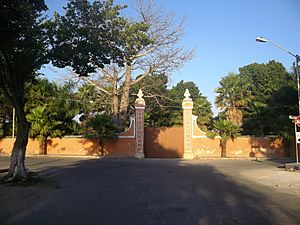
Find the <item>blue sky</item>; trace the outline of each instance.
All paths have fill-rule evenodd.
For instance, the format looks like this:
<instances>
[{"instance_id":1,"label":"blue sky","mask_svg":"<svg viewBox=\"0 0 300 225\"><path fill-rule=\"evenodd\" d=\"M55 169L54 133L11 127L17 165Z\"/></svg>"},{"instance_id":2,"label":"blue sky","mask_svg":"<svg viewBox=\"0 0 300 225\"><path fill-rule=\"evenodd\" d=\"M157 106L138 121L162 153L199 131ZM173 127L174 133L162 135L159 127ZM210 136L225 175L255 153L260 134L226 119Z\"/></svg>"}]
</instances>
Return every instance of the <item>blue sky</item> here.
<instances>
[{"instance_id":1,"label":"blue sky","mask_svg":"<svg viewBox=\"0 0 300 225\"><path fill-rule=\"evenodd\" d=\"M299 27L300 17L300 0L187 0L156 0L157 4L162 5L165 11L173 12L179 17L186 17L187 26L184 38L182 44L188 49L197 47L196 56L179 71L173 73L171 79L171 85L174 85L181 80L192 81L196 83L203 95L207 97L214 107L215 94L214 90L218 85L221 78L225 76L230 72L238 72L238 68L255 62L260 63L266 63L270 60L275 60L281 62L289 70L292 66L294 58L281 50L270 43L259 43L254 40L258 36L262 36L275 42L283 46L295 54L300 54L300 31ZM62 12L62 7L68 1L56 0L46 0L49 10L48 14L52 15L54 10ZM130 0L119 0L118 2L130 4ZM47 70L42 70L45 74L51 77L51 73Z\"/></svg>"}]
</instances>

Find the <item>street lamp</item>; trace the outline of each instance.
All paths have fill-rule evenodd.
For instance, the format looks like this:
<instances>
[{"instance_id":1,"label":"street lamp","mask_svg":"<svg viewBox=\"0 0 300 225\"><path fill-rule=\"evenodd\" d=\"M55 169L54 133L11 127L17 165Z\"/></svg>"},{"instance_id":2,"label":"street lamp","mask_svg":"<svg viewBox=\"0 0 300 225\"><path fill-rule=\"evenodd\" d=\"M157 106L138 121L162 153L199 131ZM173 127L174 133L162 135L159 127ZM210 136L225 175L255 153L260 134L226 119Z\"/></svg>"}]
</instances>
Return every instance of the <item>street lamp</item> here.
<instances>
[{"instance_id":1,"label":"street lamp","mask_svg":"<svg viewBox=\"0 0 300 225\"><path fill-rule=\"evenodd\" d=\"M296 54L291 53L290 51L281 46L275 42L262 37L257 37L256 40L257 42L261 42L266 43L264 42L269 42L273 44L277 47L289 54L293 56L295 59L295 64L294 64L297 81L298 102L298 107L299 113L298 115L300 115L300 96L299 79L299 65L298 65L300 60L300 56ZM295 121L295 127L296 145L296 161L297 165L299 163L298 150L298 143L300 143L299 139L297 137L300 132L297 132L297 128L296 123ZM299 116L298 117L295 118L299 118Z\"/></svg>"},{"instance_id":2,"label":"street lamp","mask_svg":"<svg viewBox=\"0 0 300 225\"><path fill-rule=\"evenodd\" d=\"M269 42L273 44L277 47L289 54L293 56L295 59L295 65L294 63L295 70L297 81L298 97L298 106L299 116L300 114L300 95L299 78L299 66L300 56L296 54L291 53L290 51L285 48L281 46L275 42L262 37L257 37L256 40L257 42L261 42L266 43L264 42Z\"/></svg>"}]
</instances>

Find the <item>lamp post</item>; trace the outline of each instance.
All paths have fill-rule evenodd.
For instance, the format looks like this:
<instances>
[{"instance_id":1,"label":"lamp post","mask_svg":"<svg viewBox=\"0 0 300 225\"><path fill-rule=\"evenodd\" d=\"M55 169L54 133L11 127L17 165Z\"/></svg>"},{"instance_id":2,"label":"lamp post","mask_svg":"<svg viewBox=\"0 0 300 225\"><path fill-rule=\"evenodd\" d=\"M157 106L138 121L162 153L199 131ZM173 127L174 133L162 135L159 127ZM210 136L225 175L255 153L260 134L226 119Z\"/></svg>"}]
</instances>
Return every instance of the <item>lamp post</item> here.
<instances>
[{"instance_id":1,"label":"lamp post","mask_svg":"<svg viewBox=\"0 0 300 225\"><path fill-rule=\"evenodd\" d=\"M285 48L281 46L275 42L262 37L257 37L256 40L258 42L264 42L262 43L268 42L273 44L277 47L289 54L295 58L295 62L294 66L297 80L297 84L298 100L298 110L299 114L298 115L300 115L300 95L299 78L299 66L300 56L296 54L294 54ZM297 128L296 123L295 121L295 127L296 145L296 161L297 165L299 163L298 154L298 145L299 141L297 138L299 132L297 132ZM300 116L296 117L298 118Z\"/></svg>"},{"instance_id":2,"label":"lamp post","mask_svg":"<svg viewBox=\"0 0 300 225\"><path fill-rule=\"evenodd\" d=\"M300 95L299 78L299 66L300 56L296 54L291 53L290 51L271 40L266 39L262 37L257 37L256 40L258 42L264 42L262 43L268 42L273 44L277 47L289 54L295 58L295 62L294 66L297 80L298 98L298 111L300 116Z\"/></svg>"}]
</instances>

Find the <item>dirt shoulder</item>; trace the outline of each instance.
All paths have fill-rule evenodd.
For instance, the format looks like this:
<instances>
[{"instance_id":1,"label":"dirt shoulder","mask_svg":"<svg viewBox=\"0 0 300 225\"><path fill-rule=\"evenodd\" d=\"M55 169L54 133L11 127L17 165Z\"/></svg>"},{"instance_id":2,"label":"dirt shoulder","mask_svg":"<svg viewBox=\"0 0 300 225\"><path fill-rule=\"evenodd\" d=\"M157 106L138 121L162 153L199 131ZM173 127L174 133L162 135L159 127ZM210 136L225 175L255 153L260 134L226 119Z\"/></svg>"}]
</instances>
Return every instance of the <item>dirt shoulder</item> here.
<instances>
[{"instance_id":1,"label":"dirt shoulder","mask_svg":"<svg viewBox=\"0 0 300 225\"><path fill-rule=\"evenodd\" d=\"M256 169L252 169L251 172L247 171L241 171L239 172L243 177L261 185L267 186L273 189L278 192L295 195L295 196L300 197L300 171L298 170L292 171L288 171L284 169L284 164L265 161L261 161L257 164L262 164L267 166L263 166Z\"/></svg>"}]
</instances>

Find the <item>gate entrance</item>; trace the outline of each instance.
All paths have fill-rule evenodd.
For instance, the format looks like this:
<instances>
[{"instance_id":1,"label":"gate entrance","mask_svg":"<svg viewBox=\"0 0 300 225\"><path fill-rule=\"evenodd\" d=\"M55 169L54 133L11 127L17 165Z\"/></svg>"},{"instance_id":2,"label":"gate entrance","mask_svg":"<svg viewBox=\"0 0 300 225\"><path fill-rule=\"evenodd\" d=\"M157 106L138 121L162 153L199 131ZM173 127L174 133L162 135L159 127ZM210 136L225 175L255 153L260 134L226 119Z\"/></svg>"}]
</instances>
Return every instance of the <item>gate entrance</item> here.
<instances>
[{"instance_id":1,"label":"gate entrance","mask_svg":"<svg viewBox=\"0 0 300 225\"><path fill-rule=\"evenodd\" d=\"M146 159L147 158L182 158L184 151L184 134L183 127L166 127L164 128L145 128L144 149Z\"/></svg>"}]
</instances>

